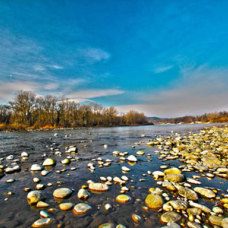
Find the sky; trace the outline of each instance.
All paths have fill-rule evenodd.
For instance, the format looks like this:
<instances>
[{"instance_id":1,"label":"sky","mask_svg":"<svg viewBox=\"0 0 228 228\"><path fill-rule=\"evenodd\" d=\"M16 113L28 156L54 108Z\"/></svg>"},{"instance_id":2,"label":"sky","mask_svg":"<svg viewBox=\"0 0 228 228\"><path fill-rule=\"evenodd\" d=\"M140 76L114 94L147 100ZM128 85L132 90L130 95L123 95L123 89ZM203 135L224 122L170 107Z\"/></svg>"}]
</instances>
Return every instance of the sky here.
<instances>
[{"instance_id":1,"label":"sky","mask_svg":"<svg viewBox=\"0 0 228 228\"><path fill-rule=\"evenodd\" d=\"M187 115L196 115L211 112L228 110L228 2L224 0L217 1L211 0L112 0L41 0L37 1L21 0L0 0L0 103L5 104L14 97L19 90L31 91L42 96L49 94L56 96L63 96L77 102L94 102L107 106L114 106L121 113L133 110L144 112L147 116L172 117Z\"/></svg>"}]
</instances>

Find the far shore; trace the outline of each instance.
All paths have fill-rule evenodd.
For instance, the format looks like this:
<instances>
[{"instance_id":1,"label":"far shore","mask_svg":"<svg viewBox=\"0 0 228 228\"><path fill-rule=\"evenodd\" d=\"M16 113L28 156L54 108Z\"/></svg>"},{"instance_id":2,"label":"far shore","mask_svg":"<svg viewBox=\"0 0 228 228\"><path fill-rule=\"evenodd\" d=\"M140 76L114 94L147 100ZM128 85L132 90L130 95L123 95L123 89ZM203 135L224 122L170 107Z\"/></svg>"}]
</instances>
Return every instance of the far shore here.
<instances>
[{"instance_id":1,"label":"far shore","mask_svg":"<svg viewBox=\"0 0 228 228\"><path fill-rule=\"evenodd\" d=\"M1 123L0 126L0 132L6 131L7 132L24 132L37 131L41 131L58 130L70 130L88 128L108 128L123 127L127 127L146 126L157 126L162 125L160 126L168 125L166 126L173 125L187 125L194 124L192 125L199 124L213 124L220 125L218 124L224 125L228 124L228 122L200 122L195 123L154 123L138 124L126 125L108 126L84 126L72 128L73 127L64 127L46 126L38 128L31 127L21 128L16 129L9 126L1 127Z\"/></svg>"}]
</instances>

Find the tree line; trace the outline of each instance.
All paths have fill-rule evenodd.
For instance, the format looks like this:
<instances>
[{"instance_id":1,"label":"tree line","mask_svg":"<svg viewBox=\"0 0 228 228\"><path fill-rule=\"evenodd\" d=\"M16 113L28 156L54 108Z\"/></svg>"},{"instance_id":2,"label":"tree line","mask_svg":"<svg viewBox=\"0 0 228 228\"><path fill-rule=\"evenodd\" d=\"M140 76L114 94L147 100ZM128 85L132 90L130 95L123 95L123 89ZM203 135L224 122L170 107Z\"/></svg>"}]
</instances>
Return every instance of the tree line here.
<instances>
[{"instance_id":1,"label":"tree line","mask_svg":"<svg viewBox=\"0 0 228 228\"><path fill-rule=\"evenodd\" d=\"M223 112L204 113L206 114L195 116L186 116L174 118L161 118L153 119L153 122L157 124L166 123L176 124L179 123L227 123L228 121L228 112L226 111L222 111Z\"/></svg>"},{"instance_id":2,"label":"tree line","mask_svg":"<svg viewBox=\"0 0 228 228\"><path fill-rule=\"evenodd\" d=\"M72 101L63 97L59 98L49 95L42 97L28 91L21 91L6 105L0 105L0 130L5 130L37 129L67 128L85 127L108 126L142 125L148 123L145 114L134 111L129 111L128 113L120 115L114 107L103 107L102 105L94 103L82 104Z\"/></svg>"}]
</instances>

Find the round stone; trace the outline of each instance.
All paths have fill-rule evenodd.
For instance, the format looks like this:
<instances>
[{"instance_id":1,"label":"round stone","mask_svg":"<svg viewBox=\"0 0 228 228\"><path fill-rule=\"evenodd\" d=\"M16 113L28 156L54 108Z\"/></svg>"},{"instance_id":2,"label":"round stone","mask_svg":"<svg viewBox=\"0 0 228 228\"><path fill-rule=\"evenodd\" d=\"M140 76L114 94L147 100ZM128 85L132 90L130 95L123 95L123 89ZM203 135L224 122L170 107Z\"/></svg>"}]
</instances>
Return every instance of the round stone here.
<instances>
[{"instance_id":1,"label":"round stone","mask_svg":"<svg viewBox=\"0 0 228 228\"><path fill-rule=\"evenodd\" d=\"M41 173L42 176L45 176L50 173L49 172L48 170L42 170Z\"/></svg>"},{"instance_id":2,"label":"round stone","mask_svg":"<svg viewBox=\"0 0 228 228\"><path fill-rule=\"evenodd\" d=\"M146 153L143 151L138 151L136 154L139 156L144 155Z\"/></svg>"},{"instance_id":3,"label":"round stone","mask_svg":"<svg viewBox=\"0 0 228 228\"><path fill-rule=\"evenodd\" d=\"M71 203L61 203L60 205L59 203L59 208L64 211L70 210L73 206L73 204Z\"/></svg>"},{"instance_id":4,"label":"round stone","mask_svg":"<svg viewBox=\"0 0 228 228\"><path fill-rule=\"evenodd\" d=\"M90 195L90 194L87 190L83 189L80 189L78 192L77 197L80 199L87 199Z\"/></svg>"},{"instance_id":5,"label":"round stone","mask_svg":"<svg viewBox=\"0 0 228 228\"><path fill-rule=\"evenodd\" d=\"M108 185L100 183L90 183L89 185L89 189L92 191L100 191L98 192L102 191L100 192L107 191L109 189Z\"/></svg>"},{"instance_id":6,"label":"round stone","mask_svg":"<svg viewBox=\"0 0 228 228\"><path fill-rule=\"evenodd\" d=\"M67 158L63 160L60 162L65 165L70 164L70 159Z\"/></svg>"},{"instance_id":7,"label":"round stone","mask_svg":"<svg viewBox=\"0 0 228 228\"><path fill-rule=\"evenodd\" d=\"M50 225L52 223L52 219L50 218L43 218L36 220L32 225L32 227L42 227Z\"/></svg>"},{"instance_id":8,"label":"round stone","mask_svg":"<svg viewBox=\"0 0 228 228\"><path fill-rule=\"evenodd\" d=\"M120 194L122 195L118 195L116 198L116 200L120 203L125 203L131 200L131 197L125 194Z\"/></svg>"},{"instance_id":9,"label":"round stone","mask_svg":"<svg viewBox=\"0 0 228 228\"><path fill-rule=\"evenodd\" d=\"M33 164L30 169L32 171L39 171L43 170L43 166L38 164Z\"/></svg>"},{"instance_id":10,"label":"round stone","mask_svg":"<svg viewBox=\"0 0 228 228\"><path fill-rule=\"evenodd\" d=\"M22 158L27 158L29 156L27 152L22 152L21 155Z\"/></svg>"},{"instance_id":11,"label":"round stone","mask_svg":"<svg viewBox=\"0 0 228 228\"><path fill-rule=\"evenodd\" d=\"M187 203L185 201L181 200L173 200L168 202L174 209L179 210L186 210L187 208Z\"/></svg>"},{"instance_id":12,"label":"round stone","mask_svg":"<svg viewBox=\"0 0 228 228\"><path fill-rule=\"evenodd\" d=\"M28 199L29 204L34 204L38 202L39 200L40 202L41 196L41 192L39 191L32 191L30 192L29 192L27 196L27 201Z\"/></svg>"},{"instance_id":13,"label":"round stone","mask_svg":"<svg viewBox=\"0 0 228 228\"><path fill-rule=\"evenodd\" d=\"M184 175L182 174L167 174L166 176L165 174L164 180L166 180L172 182L178 183L179 182L183 182L184 180Z\"/></svg>"},{"instance_id":14,"label":"round stone","mask_svg":"<svg viewBox=\"0 0 228 228\"><path fill-rule=\"evenodd\" d=\"M44 218L48 218L49 216L49 214L45 211L41 210L40 212L40 216Z\"/></svg>"},{"instance_id":15,"label":"round stone","mask_svg":"<svg viewBox=\"0 0 228 228\"><path fill-rule=\"evenodd\" d=\"M132 214L132 219L135 223L139 223L142 219L141 216L140 216L136 214Z\"/></svg>"},{"instance_id":16,"label":"round stone","mask_svg":"<svg viewBox=\"0 0 228 228\"><path fill-rule=\"evenodd\" d=\"M80 204L76 204L74 207L73 211L76 215L80 214L84 214L88 212L90 209L91 211L91 206L87 204L83 203L78 203Z\"/></svg>"},{"instance_id":17,"label":"round stone","mask_svg":"<svg viewBox=\"0 0 228 228\"><path fill-rule=\"evenodd\" d=\"M112 208L111 204L108 203L104 205L105 210L107 211L111 209Z\"/></svg>"},{"instance_id":18,"label":"round stone","mask_svg":"<svg viewBox=\"0 0 228 228\"><path fill-rule=\"evenodd\" d=\"M45 159L45 161L43 162L43 166L54 166L55 165L55 161L53 159L49 158Z\"/></svg>"},{"instance_id":19,"label":"round stone","mask_svg":"<svg viewBox=\"0 0 228 228\"><path fill-rule=\"evenodd\" d=\"M131 162L137 162L137 158L133 155L131 155L127 157L127 160Z\"/></svg>"},{"instance_id":20,"label":"round stone","mask_svg":"<svg viewBox=\"0 0 228 228\"><path fill-rule=\"evenodd\" d=\"M223 217L212 215L210 215L209 219L210 223L217 226L221 226L223 218Z\"/></svg>"},{"instance_id":21,"label":"round stone","mask_svg":"<svg viewBox=\"0 0 228 228\"><path fill-rule=\"evenodd\" d=\"M177 168L175 167L174 167L164 170L164 173L167 174L181 174L181 170L180 170Z\"/></svg>"},{"instance_id":22,"label":"round stone","mask_svg":"<svg viewBox=\"0 0 228 228\"><path fill-rule=\"evenodd\" d=\"M178 193L182 196L190 200L198 200L198 196L196 192L189 188L186 188L182 186L176 185L174 186L178 189Z\"/></svg>"},{"instance_id":23,"label":"round stone","mask_svg":"<svg viewBox=\"0 0 228 228\"><path fill-rule=\"evenodd\" d=\"M161 196L156 194L148 194L145 200L145 203L148 208L153 209L158 209L162 208L162 207L164 203L164 202Z\"/></svg>"},{"instance_id":24,"label":"round stone","mask_svg":"<svg viewBox=\"0 0 228 228\"><path fill-rule=\"evenodd\" d=\"M216 197L215 193L211 190L204 188L200 187L196 187L195 186L194 191L200 194L204 197L209 198L215 198Z\"/></svg>"},{"instance_id":25,"label":"round stone","mask_svg":"<svg viewBox=\"0 0 228 228\"><path fill-rule=\"evenodd\" d=\"M119 224L115 227L118 228L125 228L127 227L121 224Z\"/></svg>"},{"instance_id":26,"label":"round stone","mask_svg":"<svg viewBox=\"0 0 228 228\"><path fill-rule=\"evenodd\" d=\"M53 195L55 198L59 198L62 199L67 197L71 195L72 194L72 190L68 188L60 188L56 189L53 193Z\"/></svg>"},{"instance_id":27,"label":"round stone","mask_svg":"<svg viewBox=\"0 0 228 228\"><path fill-rule=\"evenodd\" d=\"M9 179L4 182L8 183L12 183L16 180L14 179Z\"/></svg>"},{"instance_id":28,"label":"round stone","mask_svg":"<svg viewBox=\"0 0 228 228\"><path fill-rule=\"evenodd\" d=\"M223 228L228 228L228 218L225 218L223 219L221 224Z\"/></svg>"},{"instance_id":29,"label":"round stone","mask_svg":"<svg viewBox=\"0 0 228 228\"><path fill-rule=\"evenodd\" d=\"M128 167L124 166L121 168L123 172L129 172L130 170Z\"/></svg>"},{"instance_id":30,"label":"round stone","mask_svg":"<svg viewBox=\"0 0 228 228\"><path fill-rule=\"evenodd\" d=\"M214 207L213 209L213 213L214 212L218 214L223 214L223 209L219 207Z\"/></svg>"},{"instance_id":31,"label":"round stone","mask_svg":"<svg viewBox=\"0 0 228 228\"><path fill-rule=\"evenodd\" d=\"M181 215L178 214L178 213L171 211L172 212L167 212L161 215L161 221L167 223L176 222L180 220L181 219Z\"/></svg>"}]
</instances>

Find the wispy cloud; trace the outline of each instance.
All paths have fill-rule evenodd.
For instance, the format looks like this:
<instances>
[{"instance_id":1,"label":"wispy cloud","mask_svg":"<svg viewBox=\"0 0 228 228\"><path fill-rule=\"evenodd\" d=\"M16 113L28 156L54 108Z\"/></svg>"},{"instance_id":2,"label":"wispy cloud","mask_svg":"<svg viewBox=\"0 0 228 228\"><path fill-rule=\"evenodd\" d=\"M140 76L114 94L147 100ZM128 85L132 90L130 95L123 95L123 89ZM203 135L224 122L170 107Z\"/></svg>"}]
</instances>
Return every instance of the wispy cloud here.
<instances>
[{"instance_id":1,"label":"wispy cloud","mask_svg":"<svg viewBox=\"0 0 228 228\"><path fill-rule=\"evenodd\" d=\"M44 66L38 65L36 65L33 67L35 71L42 71L40 72L45 71L46 68Z\"/></svg>"},{"instance_id":2,"label":"wispy cloud","mask_svg":"<svg viewBox=\"0 0 228 228\"><path fill-rule=\"evenodd\" d=\"M86 48L84 49L80 49L79 51L79 55L85 58L87 62L92 63L108 60L111 56L110 53L107 52L101 49L97 48Z\"/></svg>"},{"instance_id":3,"label":"wispy cloud","mask_svg":"<svg viewBox=\"0 0 228 228\"><path fill-rule=\"evenodd\" d=\"M125 92L123 90L115 89L91 89L89 90L83 90L77 91L66 96L70 99L77 99L75 100L85 101L94 98L103 97L112 96L122 94Z\"/></svg>"},{"instance_id":4,"label":"wispy cloud","mask_svg":"<svg viewBox=\"0 0 228 228\"><path fill-rule=\"evenodd\" d=\"M40 84L35 82L23 81L12 81L14 82L9 82L1 83L0 88L0 100L7 101L11 99L16 93L18 91L22 90L31 91L35 91L39 89L40 88Z\"/></svg>"},{"instance_id":5,"label":"wispy cloud","mask_svg":"<svg viewBox=\"0 0 228 228\"><path fill-rule=\"evenodd\" d=\"M142 96L139 100L138 104L119 106L117 107L119 111L124 112L129 110L134 109L145 112L149 116L172 117L176 116L202 114L206 112L220 111L228 108L228 89L228 69L211 69L206 66L202 66L195 69L182 69L183 76L180 80L176 82L172 88L156 92L152 92L146 95Z\"/></svg>"},{"instance_id":6,"label":"wispy cloud","mask_svg":"<svg viewBox=\"0 0 228 228\"><path fill-rule=\"evenodd\" d=\"M51 65L48 65L48 67L58 70L60 70L64 68L65 67L55 64Z\"/></svg>"},{"instance_id":7,"label":"wispy cloud","mask_svg":"<svg viewBox=\"0 0 228 228\"><path fill-rule=\"evenodd\" d=\"M45 85L44 84L44 89L47 90L57 90L55 89L59 88L59 84L57 83L49 83Z\"/></svg>"},{"instance_id":8,"label":"wispy cloud","mask_svg":"<svg viewBox=\"0 0 228 228\"><path fill-rule=\"evenodd\" d=\"M168 66L164 66L158 67L154 69L154 73L158 73L156 74L161 73L162 73L167 71L173 68L173 66L171 65L166 65Z\"/></svg>"}]
</instances>

